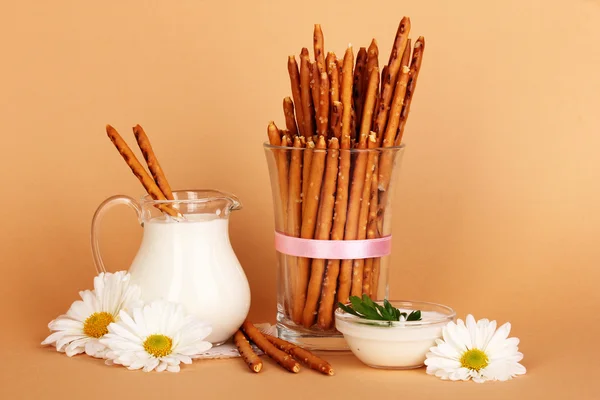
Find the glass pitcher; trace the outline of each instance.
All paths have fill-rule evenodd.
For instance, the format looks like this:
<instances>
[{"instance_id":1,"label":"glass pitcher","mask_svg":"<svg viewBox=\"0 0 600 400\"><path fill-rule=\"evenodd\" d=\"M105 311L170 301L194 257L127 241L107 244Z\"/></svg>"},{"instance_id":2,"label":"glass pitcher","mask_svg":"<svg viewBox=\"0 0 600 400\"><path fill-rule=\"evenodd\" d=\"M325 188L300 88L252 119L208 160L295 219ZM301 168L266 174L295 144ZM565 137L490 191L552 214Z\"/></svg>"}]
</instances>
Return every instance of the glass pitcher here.
<instances>
[{"instance_id":1,"label":"glass pitcher","mask_svg":"<svg viewBox=\"0 0 600 400\"><path fill-rule=\"evenodd\" d=\"M114 205L125 204L134 209L141 225L144 229L142 242L130 268L131 281L141 286L142 300L151 301L159 298L183 304L188 312L211 324L213 330L207 340L216 345L223 343L235 333L246 317L250 306L250 291L247 279L230 243L228 232L229 217L232 211L240 209L242 205L235 196L212 190L173 191L174 200L157 201L147 196L138 201L123 195L113 196L104 201L97 209L92 220L91 242L94 261L98 273L106 271L98 245L98 223L103 213ZM161 212L158 208L167 206L180 213L181 218L173 218Z\"/></svg>"}]
</instances>

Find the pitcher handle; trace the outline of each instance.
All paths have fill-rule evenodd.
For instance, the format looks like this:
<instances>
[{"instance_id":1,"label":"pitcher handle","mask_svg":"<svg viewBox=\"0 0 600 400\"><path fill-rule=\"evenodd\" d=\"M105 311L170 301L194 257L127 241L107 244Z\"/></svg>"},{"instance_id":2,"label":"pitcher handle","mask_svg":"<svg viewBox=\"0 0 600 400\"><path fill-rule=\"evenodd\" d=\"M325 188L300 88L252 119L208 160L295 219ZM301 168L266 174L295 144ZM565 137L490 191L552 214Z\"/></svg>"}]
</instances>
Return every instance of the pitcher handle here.
<instances>
[{"instance_id":1,"label":"pitcher handle","mask_svg":"<svg viewBox=\"0 0 600 400\"><path fill-rule=\"evenodd\" d=\"M118 195L110 197L101 203L95 212L92 220L91 231L91 246L93 258L96 270L98 274L106 271L100 252L98 242L98 225L100 217L109 209L118 204L124 204L135 210L139 223L142 224L142 209L139 203L131 197L123 195Z\"/></svg>"}]
</instances>

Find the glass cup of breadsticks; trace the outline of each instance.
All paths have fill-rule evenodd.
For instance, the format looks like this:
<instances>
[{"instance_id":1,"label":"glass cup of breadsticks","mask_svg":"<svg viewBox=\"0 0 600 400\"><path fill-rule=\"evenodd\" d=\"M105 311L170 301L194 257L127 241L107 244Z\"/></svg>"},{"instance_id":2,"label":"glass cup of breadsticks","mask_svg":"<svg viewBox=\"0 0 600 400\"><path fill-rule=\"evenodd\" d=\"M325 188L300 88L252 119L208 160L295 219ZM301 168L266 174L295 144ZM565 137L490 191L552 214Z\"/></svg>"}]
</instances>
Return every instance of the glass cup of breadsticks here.
<instances>
[{"instance_id":1,"label":"glass cup of breadsticks","mask_svg":"<svg viewBox=\"0 0 600 400\"><path fill-rule=\"evenodd\" d=\"M325 56L323 32L318 24L314 26L314 60L310 59L308 48L301 49L299 67L294 56L289 56L288 65L292 96L283 99L285 127L280 129L272 122L267 126L268 140L264 146L270 173L274 207L278 269L278 328L280 336L309 348L332 350L346 347L340 334L335 330L333 314L339 302L348 303L349 296L366 294L375 299L387 298L391 225L391 203L396 177L404 150L402 140L421 65L425 42L421 36L411 46L409 18L405 17L400 22L388 63L380 69L378 44L374 38L368 48L360 48L355 59L352 47L346 49L343 59L338 60L332 51Z\"/></svg>"}]
</instances>

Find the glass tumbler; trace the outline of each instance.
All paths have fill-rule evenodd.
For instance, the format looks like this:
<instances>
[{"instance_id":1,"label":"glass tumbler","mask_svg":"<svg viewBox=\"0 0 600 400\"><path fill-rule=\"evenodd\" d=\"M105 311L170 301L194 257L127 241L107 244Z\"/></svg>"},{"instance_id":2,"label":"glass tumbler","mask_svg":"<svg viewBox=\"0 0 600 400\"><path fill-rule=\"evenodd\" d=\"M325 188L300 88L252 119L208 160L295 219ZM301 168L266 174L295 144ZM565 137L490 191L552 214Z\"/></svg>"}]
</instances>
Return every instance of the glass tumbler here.
<instances>
[{"instance_id":1,"label":"glass tumbler","mask_svg":"<svg viewBox=\"0 0 600 400\"><path fill-rule=\"evenodd\" d=\"M330 145L325 149L273 146L265 142L264 147L267 160L272 190L275 228L275 245L277 257L277 329L280 337L309 349L324 350L346 350L347 346L341 334L336 330L334 315L338 302L347 303L351 295L361 296L365 293L375 300L387 299L391 243L391 203L405 145L368 149L342 149Z\"/></svg>"}]
</instances>

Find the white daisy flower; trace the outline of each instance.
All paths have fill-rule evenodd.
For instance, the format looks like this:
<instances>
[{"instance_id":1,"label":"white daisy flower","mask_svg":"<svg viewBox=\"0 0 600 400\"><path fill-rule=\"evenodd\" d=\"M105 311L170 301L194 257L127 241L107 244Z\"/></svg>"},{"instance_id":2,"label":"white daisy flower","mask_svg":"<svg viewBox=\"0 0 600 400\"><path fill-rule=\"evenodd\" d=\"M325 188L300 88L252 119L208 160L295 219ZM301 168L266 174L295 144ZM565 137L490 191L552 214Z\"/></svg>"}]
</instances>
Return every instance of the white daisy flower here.
<instances>
[{"instance_id":1,"label":"white daisy flower","mask_svg":"<svg viewBox=\"0 0 600 400\"><path fill-rule=\"evenodd\" d=\"M79 292L81 299L74 302L65 315L60 316L49 323L48 327L54 332L43 341L42 345L55 344L57 351L64 352L70 357L84 352L92 357L104 358L107 348L98 341L108 332L108 325L117 320L120 311L141 305L140 294L140 288L136 285L130 283L130 274L124 271L113 273L101 273L94 278L94 291L87 290Z\"/></svg>"},{"instance_id":2,"label":"white daisy flower","mask_svg":"<svg viewBox=\"0 0 600 400\"><path fill-rule=\"evenodd\" d=\"M160 372L166 370L177 373L180 369L179 363L191 364L191 358L211 348L212 344L204 340L212 331L211 326L198 320L194 316L185 314L182 305L159 300L140 308L133 309L130 315L122 310L120 314L120 320L109 325L108 332L100 342L110 348L106 355L108 364L121 364L131 370L142 369L146 372L154 370Z\"/></svg>"},{"instance_id":3,"label":"white daisy flower","mask_svg":"<svg viewBox=\"0 0 600 400\"><path fill-rule=\"evenodd\" d=\"M481 383L487 380L493 380L506 381L517 375L522 375L526 373L526 368L519 363L524 355L518 351L519 338L508 338L511 327L510 323L506 323L496 330L496 322L483 319L476 322L472 315L467 315L466 324L458 318L457 324L450 322L443 329L443 339L436 340L437 346L430 348L425 364L427 368L427 373L444 379L457 380L471 380Z\"/></svg>"}]
</instances>

